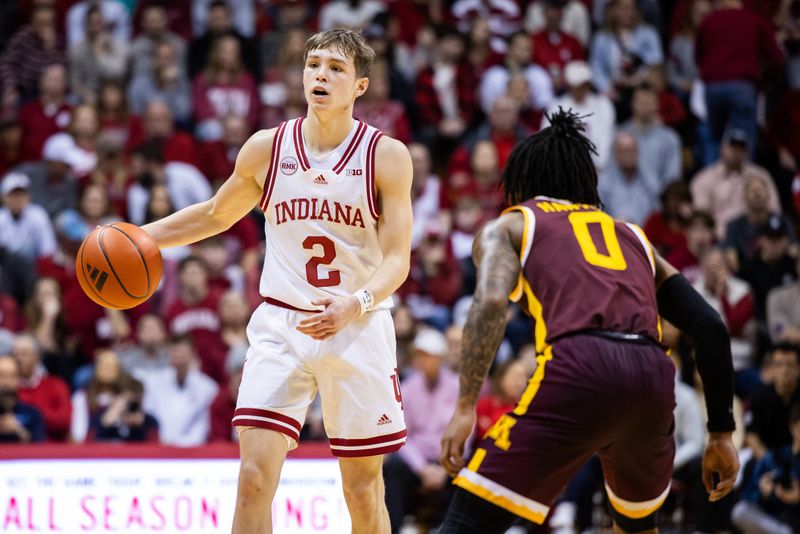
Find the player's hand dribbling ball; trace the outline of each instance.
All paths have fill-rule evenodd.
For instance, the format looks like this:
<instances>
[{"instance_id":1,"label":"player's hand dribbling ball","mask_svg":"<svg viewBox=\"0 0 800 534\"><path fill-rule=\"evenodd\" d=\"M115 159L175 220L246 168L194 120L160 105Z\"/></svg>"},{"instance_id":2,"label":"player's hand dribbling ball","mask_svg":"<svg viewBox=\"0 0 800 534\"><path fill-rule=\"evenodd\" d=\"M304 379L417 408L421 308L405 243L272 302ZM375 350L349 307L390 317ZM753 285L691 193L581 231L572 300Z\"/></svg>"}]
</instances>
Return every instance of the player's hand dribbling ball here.
<instances>
[{"instance_id":1,"label":"player's hand dribbling ball","mask_svg":"<svg viewBox=\"0 0 800 534\"><path fill-rule=\"evenodd\" d=\"M131 308L147 300L157 290L162 274L162 259L160 251L156 243L149 234L133 224L121 222L98 227L88 235L81 245L76 258L76 274L83 291L95 302L110 309L126 309Z\"/></svg>"}]
</instances>

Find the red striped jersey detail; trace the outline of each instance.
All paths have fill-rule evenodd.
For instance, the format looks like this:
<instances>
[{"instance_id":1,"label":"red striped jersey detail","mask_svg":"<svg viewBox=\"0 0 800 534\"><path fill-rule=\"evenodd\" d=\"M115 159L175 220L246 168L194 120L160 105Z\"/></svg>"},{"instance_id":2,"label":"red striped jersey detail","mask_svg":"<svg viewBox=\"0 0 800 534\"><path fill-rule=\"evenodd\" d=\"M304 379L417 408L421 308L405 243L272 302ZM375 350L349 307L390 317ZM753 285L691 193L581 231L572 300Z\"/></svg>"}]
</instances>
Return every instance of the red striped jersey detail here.
<instances>
[{"instance_id":1,"label":"red striped jersey detail","mask_svg":"<svg viewBox=\"0 0 800 534\"><path fill-rule=\"evenodd\" d=\"M305 173L310 167L304 146L301 128L302 123L304 120L304 116L295 120L293 136L296 151L301 168Z\"/></svg>"},{"instance_id":2,"label":"red striped jersey detail","mask_svg":"<svg viewBox=\"0 0 800 534\"><path fill-rule=\"evenodd\" d=\"M277 169L279 165L278 159L280 154L280 150L284 132L287 124L284 122L280 124L273 138L271 158L266 180L264 185L262 197L259 206L262 211L266 211L274 186L277 173Z\"/></svg>"},{"instance_id":3,"label":"red striped jersey detail","mask_svg":"<svg viewBox=\"0 0 800 534\"><path fill-rule=\"evenodd\" d=\"M332 447L339 446L359 446L374 445L394 441L407 436L407 430L406 429L390 434L368 438L349 439L341 438L330 438L329 442Z\"/></svg>"},{"instance_id":4,"label":"red striped jersey detail","mask_svg":"<svg viewBox=\"0 0 800 534\"><path fill-rule=\"evenodd\" d=\"M300 433L301 428L300 422L295 419L280 413L269 410L254 408L236 408L234 414L234 418L241 416L255 416L267 418L284 423L294 428Z\"/></svg>"},{"instance_id":5,"label":"red striped jersey detail","mask_svg":"<svg viewBox=\"0 0 800 534\"><path fill-rule=\"evenodd\" d=\"M368 146L366 158L366 180L367 196L370 212L374 219L378 219L380 214L377 203L377 193L375 187L374 172L375 174L375 156L377 144L380 138L383 134L379 131L375 131Z\"/></svg>"},{"instance_id":6,"label":"red striped jersey detail","mask_svg":"<svg viewBox=\"0 0 800 534\"><path fill-rule=\"evenodd\" d=\"M345 167L356 151L367 129L366 124L358 120L359 124L355 133L343 155L339 162L331 169L338 175Z\"/></svg>"}]
</instances>

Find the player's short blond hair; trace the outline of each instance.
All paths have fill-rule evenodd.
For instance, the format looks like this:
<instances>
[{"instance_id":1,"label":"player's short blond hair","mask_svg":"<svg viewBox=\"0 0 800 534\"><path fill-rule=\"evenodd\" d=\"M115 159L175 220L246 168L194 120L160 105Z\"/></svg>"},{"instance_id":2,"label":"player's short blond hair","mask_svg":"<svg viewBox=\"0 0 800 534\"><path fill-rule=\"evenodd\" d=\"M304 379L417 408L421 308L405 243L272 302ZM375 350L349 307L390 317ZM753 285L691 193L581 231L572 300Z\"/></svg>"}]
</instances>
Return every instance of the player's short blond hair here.
<instances>
[{"instance_id":1,"label":"player's short blond hair","mask_svg":"<svg viewBox=\"0 0 800 534\"><path fill-rule=\"evenodd\" d=\"M353 59L357 77L368 77L375 58L375 52L368 44L360 32L352 29L339 28L313 34L306 42L303 58L304 64L309 53L314 50L325 49L333 49L339 51L347 57Z\"/></svg>"}]
</instances>

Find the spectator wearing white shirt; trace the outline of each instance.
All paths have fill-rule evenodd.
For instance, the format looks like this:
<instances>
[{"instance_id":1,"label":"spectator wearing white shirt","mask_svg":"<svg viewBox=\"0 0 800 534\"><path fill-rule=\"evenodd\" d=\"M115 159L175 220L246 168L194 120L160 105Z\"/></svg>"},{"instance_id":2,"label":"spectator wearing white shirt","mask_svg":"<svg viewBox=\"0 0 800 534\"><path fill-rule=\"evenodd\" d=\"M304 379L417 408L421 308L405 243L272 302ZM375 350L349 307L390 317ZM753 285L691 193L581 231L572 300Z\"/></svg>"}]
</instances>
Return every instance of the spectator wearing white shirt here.
<instances>
[{"instance_id":1,"label":"spectator wearing white shirt","mask_svg":"<svg viewBox=\"0 0 800 534\"><path fill-rule=\"evenodd\" d=\"M180 336L173 339L170 344L170 367L147 377L143 406L145 412L151 414L158 420L160 441L167 445L186 447L198 446L207 442L210 430L210 407L218 391L218 386L213 380L200 371L194 347L190 338L186 336Z\"/></svg>"},{"instance_id":2,"label":"spectator wearing white shirt","mask_svg":"<svg viewBox=\"0 0 800 534\"><path fill-rule=\"evenodd\" d=\"M592 155L595 165L598 170L605 168L609 160L614 134L616 115L614 107L610 99L605 94L598 94L593 91L591 83L591 69L585 61L574 61L567 64L564 72L564 77L569 91L554 101L547 110L551 113L557 111L560 107L564 109L571 109L581 116L586 128L584 134L596 147L597 153ZM546 115L542 120L542 128L550 125Z\"/></svg>"},{"instance_id":3,"label":"spectator wearing white shirt","mask_svg":"<svg viewBox=\"0 0 800 534\"><path fill-rule=\"evenodd\" d=\"M6 175L0 184L0 194L2 194L3 206L0 210L0 247L23 258L31 263L31 269L38 258L52 255L56 252L57 248L54 230L49 217L45 209L38 205L31 203L29 191L30 185L30 179L22 173L13 172Z\"/></svg>"},{"instance_id":4,"label":"spectator wearing white shirt","mask_svg":"<svg viewBox=\"0 0 800 534\"><path fill-rule=\"evenodd\" d=\"M100 9L96 7L92 7L87 10L85 22L86 29L85 38L71 46L69 53L70 75L71 90L82 102L94 104L96 100L96 96L102 80L117 79L123 78L127 70L129 48L127 43L114 36L106 27Z\"/></svg>"},{"instance_id":5,"label":"spectator wearing white shirt","mask_svg":"<svg viewBox=\"0 0 800 534\"><path fill-rule=\"evenodd\" d=\"M374 0L335 0L324 5L320 11L319 20L319 25L320 31L325 31L336 28L343 27L357 28L366 26L377 14L382 12L387 8L383 2Z\"/></svg>"},{"instance_id":6,"label":"spectator wearing white shirt","mask_svg":"<svg viewBox=\"0 0 800 534\"><path fill-rule=\"evenodd\" d=\"M412 192L414 222L411 243L412 250L416 250L428 231L439 227L445 212L441 211L444 189L440 179L431 170L431 156L427 147L420 143L413 143L408 146L411 156L413 169Z\"/></svg>"},{"instance_id":7,"label":"spectator wearing white shirt","mask_svg":"<svg viewBox=\"0 0 800 534\"><path fill-rule=\"evenodd\" d=\"M561 24L561 30L565 33L572 35L585 47L588 45L591 37L591 19L586 5L580 0L568 0L564 2L563 13ZM524 25L525 30L532 34L536 33L545 28L545 1L531 2L527 10Z\"/></svg>"},{"instance_id":8,"label":"spectator wearing white shirt","mask_svg":"<svg viewBox=\"0 0 800 534\"><path fill-rule=\"evenodd\" d=\"M489 113L495 100L506 94L509 80L512 74L518 72L522 73L528 82L531 98L536 109L546 109L553 100L553 84L550 75L540 66L532 63L532 37L522 30L510 36L508 49L503 63L490 68L484 73L480 86L480 104L485 113Z\"/></svg>"},{"instance_id":9,"label":"spectator wearing white shirt","mask_svg":"<svg viewBox=\"0 0 800 534\"><path fill-rule=\"evenodd\" d=\"M148 143L136 149L132 156L132 167L139 180L130 187L128 194L128 219L135 224L143 224L152 187L157 184L166 185L173 208L179 210L193 204L205 201L211 197L212 191L207 179L195 166L184 162L174 161L164 163L159 148L153 144Z\"/></svg>"},{"instance_id":10,"label":"spectator wearing white shirt","mask_svg":"<svg viewBox=\"0 0 800 534\"><path fill-rule=\"evenodd\" d=\"M116 39L126 44L130 41L131 31L130 15L125 5L120 0L85 0L75 4L68 10L66 18L66 31L68 48L71 48L86 37L85 22L88 10L93 7L99 9L105 25Z\"/></svg>"}]
</instances>

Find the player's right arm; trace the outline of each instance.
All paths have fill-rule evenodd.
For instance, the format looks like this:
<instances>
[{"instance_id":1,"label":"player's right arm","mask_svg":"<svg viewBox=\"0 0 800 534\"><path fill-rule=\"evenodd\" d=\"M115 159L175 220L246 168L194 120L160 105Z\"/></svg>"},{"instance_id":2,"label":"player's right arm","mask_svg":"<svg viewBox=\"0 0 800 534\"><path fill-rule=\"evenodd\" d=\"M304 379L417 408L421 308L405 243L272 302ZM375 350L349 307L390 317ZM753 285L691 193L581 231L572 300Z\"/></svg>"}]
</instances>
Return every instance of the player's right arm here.
<instances>
[{"instance_id":1,"label":"player's right arm","mask_svg":"<svg viewBox=\"0 0 800 534\"><path fill-rule=\"evenodd\" d=\"M695 345L695 359L703 385L707 408L709 437L702 460L702 477L711 501L719 500L732 490L739 468L739 464L735 446L732 441L732 432L735 428L732 412L734 369L732 364L729 335L726 327L719 315L674 267L655 253L657 298L659 311L662 317L693 338ZM718 482L713 479L715 475L719 478Z\"/></svg>"},{"instance_id":2,"label":"player's right arm","mask_svg":"<svg viewBox=\"0 0 800 534\"><path fill-rule=\"evenodd\" d=\"M191 244L225 231L254 208L261 197L271 157L272 144L275 129L260 131L251 136L239 151L233 173L223 184L212 198L204 202L189 206L171 215L141 227L153 237L160 248L165 248Z\"/></svg>"},{"instance_id":3,"label":"player's right arm","mask_svg":"<svg viewBox=\"0 0 800 534\"><path fill-rule=\"evenodd\" d=\"M465 444L474 427L476 406L480 390L505 332L506 314L509 304L509 297L520 276L521 267L519 251L521 247L523 230L525 225L523 215L515 211L506 214L486 225L477 236L473 245L473 257L477 270L476 288L465 326L460 371L460 394L456 410L442 438L440 463L454 477L463 466L463 457Z\"/></svg>"}]
</instances>

